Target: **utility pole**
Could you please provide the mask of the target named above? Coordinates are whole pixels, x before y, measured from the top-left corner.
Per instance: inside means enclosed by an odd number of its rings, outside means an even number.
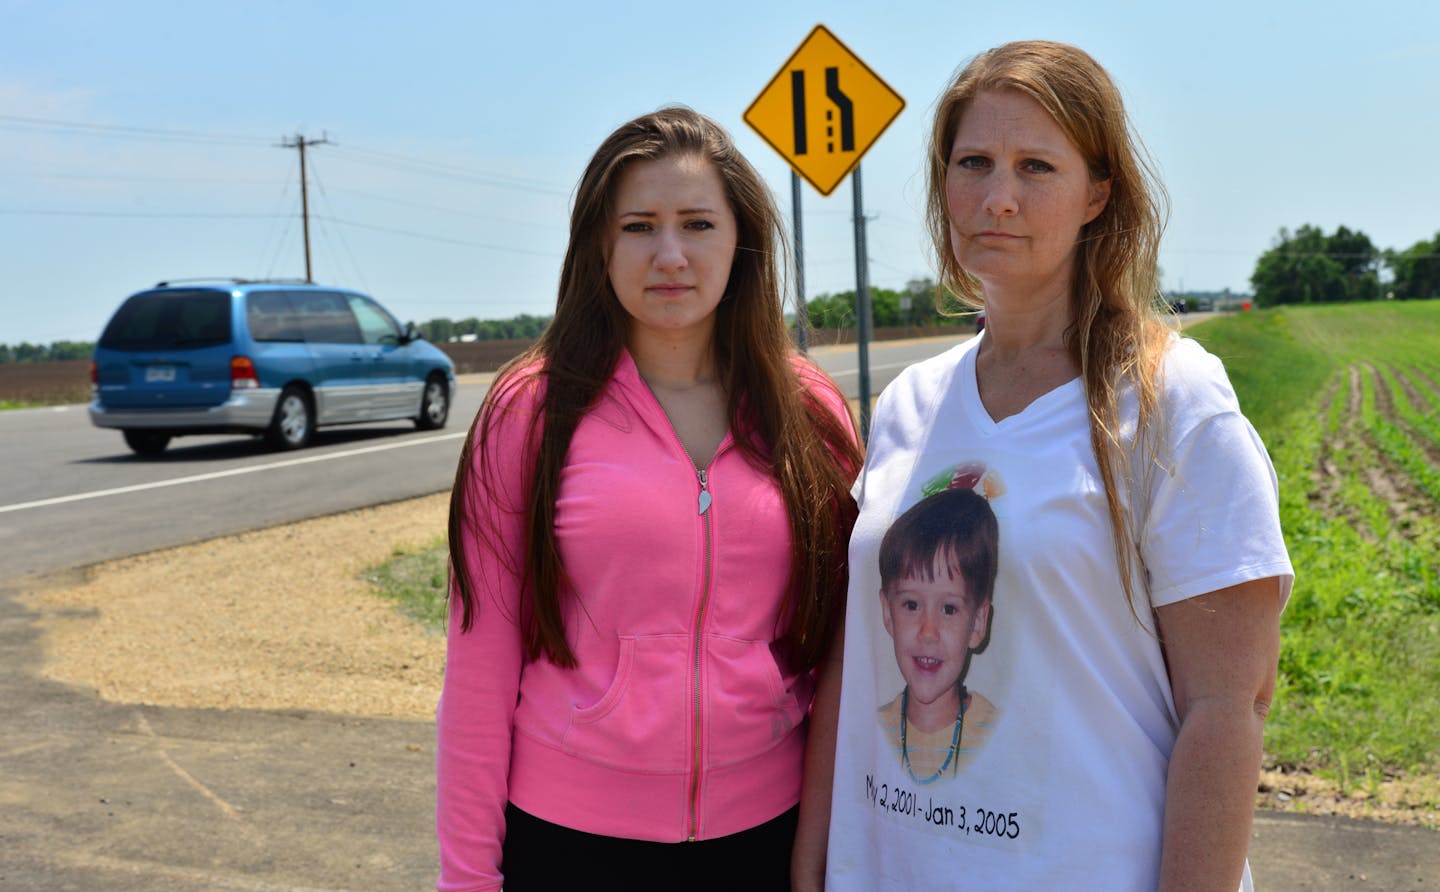
[[[302,223],[305,263],[305,281],[313,284],[308,215],[308,196],[305,151],[307,146],[330,144],[328,137],[324,135],[319,139],[308,139],[298,133],[292,140],[282,137],[281,148],[297,148],[299,152],[300,172],[300,187],[302,203]]]

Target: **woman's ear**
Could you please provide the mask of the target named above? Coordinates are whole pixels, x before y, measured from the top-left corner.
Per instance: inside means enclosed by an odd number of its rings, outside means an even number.
[[[1107,204],[1111,189],[1111,180],[1107,178],[1103,180],[1092,180],[1090,190],[1090,200],[1087,206],[1085,222],[1087,224],[1095,219],[1103,211]]]

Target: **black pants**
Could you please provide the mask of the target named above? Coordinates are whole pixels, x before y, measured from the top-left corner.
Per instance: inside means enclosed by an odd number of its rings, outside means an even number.
[[[666,892],[788,892],[791,849],[797,824],[798,806],[758,827],[729,836],[697,842],[663,843],[589,834],[541,820],[508,804],[506,811],[506,835],[503,851],[504,892],[579,892],[583,890],[614,890]]]

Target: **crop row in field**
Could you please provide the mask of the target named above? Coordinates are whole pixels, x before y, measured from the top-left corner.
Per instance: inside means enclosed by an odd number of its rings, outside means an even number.
[[[1284,309],[1221,320],[1196,328],[1194,335],[1225,360],[1244,408],[1267,443],[1281,480],[1282,520],[1298,578],[1283,620],[1279,691],[1267,730],[1267,757],[1275,767],[1329,771],[1351,789],[1410,772],[1440,770],[1435,729],[1440,723],[1440,609],[1440,438],[1436,426],[1440,373],[1432,357],[1440,356],[1440,302]]]

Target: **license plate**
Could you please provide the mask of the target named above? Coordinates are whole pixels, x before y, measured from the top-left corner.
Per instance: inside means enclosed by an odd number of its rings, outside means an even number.
[[[175,366],[148,366],[145,371],[145,381],[148,383],[154,383],[173,382],[175,379]]]

